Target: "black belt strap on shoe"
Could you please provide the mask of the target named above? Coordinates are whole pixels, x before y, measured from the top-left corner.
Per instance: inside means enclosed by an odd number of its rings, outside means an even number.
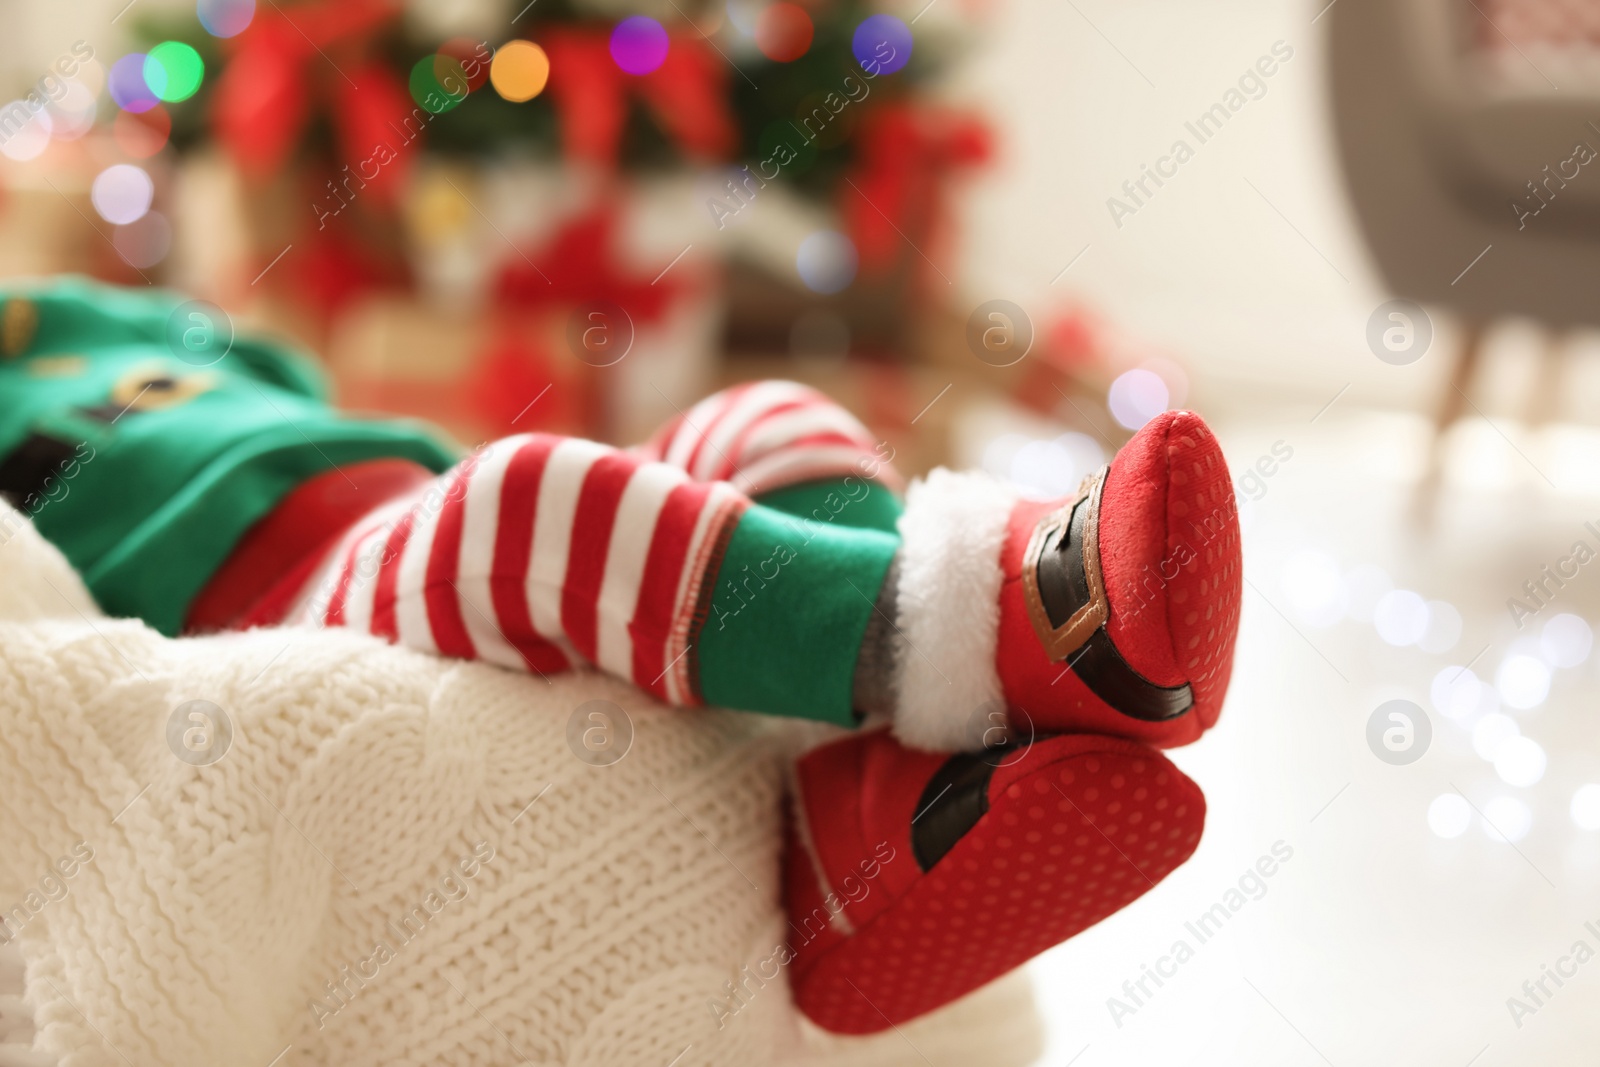
[[[1038,637],[1052,660],[1065,663],[1099,699],[1123,714],[1142,721],[1161,722],[1183,715],[1194,705],[1193,691],[1188,683],[1166,688],[1144,678],[1123,658],[1105,630],[1109,610],[1099,559],[1098,519],[1106,468],[1085,479],[1074,499],[1036,526],[1022,564],[1026,606]]]

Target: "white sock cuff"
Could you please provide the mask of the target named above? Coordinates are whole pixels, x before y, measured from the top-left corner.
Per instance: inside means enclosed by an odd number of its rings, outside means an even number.
[[[908,489],[905,511],[898,524],[901,537],[897,597],[897,625],[904,639],[896,666],[897,696],[894,730],[899,740],[911,747],[935,751],[969,751],[982,748],[985,730],[994,725],[986,717],[1004,696],[995,662],[1000,612],[999,595],[1003,577],[1000,559],[1007,533],[1009,517],[1019,493],[991,476],[937,469]]]

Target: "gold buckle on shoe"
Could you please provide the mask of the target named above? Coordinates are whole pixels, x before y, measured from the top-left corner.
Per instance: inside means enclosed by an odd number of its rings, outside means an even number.
[[[1052,661],[1062,661],[1080,648],[1109,619],[1109,609],[1100,566],[1098,542],[1098,521],[1101,497],[1108,468],[1103,467],[1082,481],[1073,499],[1038,522],[1032,534],[1022,564],[1026,607],[1037,636]],[[1063,561],[1069,570],[1080,568],[1089,599],[1058,624],[1053,622],[1040,588],[1039,565],[1046,551],[1065,552],[1068,558]],[[1071,527],[1078,507],[1086,508],[1077,543],[1071,542]]]

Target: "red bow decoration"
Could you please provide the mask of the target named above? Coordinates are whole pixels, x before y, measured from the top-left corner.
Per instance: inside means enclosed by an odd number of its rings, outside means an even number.
[[[627,115],[627,102],[630,85],[634,86],[668,135],[697,163],[725,159],[736,144],[735,127],[726,102],[727,71],[723,61],[696,36],[672,35],[665,61],[654,71],[641,77],[625,73],[612,60],[607,32],[585,29],[551,29],[542,42],[551,64],[550,92],[560,118],[565,157],[615,168]]]
[[[401,10],[396,0],[321,0],[285,10],[273,4],[259,9],[249,29],[228,42],[234,54],[221,73],[216,88],[212,116],[215,134],[247,176],[262,177],[281,169],[305,129],[316,90],[324,97],[338,138],[340,155],[380,201],[391,204],[399,194],[413,144],[405,138],[405,120],[414,109],[406,86],[380,62],[364,57],[336,62],[326,50],[351,45],[358,53],[375,31],[397,18]],[[383,165],[373,166],[374,151],[385,143],[393,154]]]
[[[662,278],[653,285],[649,277],[627,273],[619,267],[616,236],[621,211],[617,199],[604,195],[592,208],[565,221],[542,248],[527,255],[511,255],[493,285],[494,302],[504,310],[535,311],[553,306],[562,307],[593,301],[606,301],[624,308],[636,322],[657,322],[679,293],[678,279]]]
[[[600,371],[556,356],[545,346],[551,332],[537,328],[550,312],[563,312],[589,303],[606,302],[624,309],[634,326],[661,321],[673,303],[687,287],[688,266],[679,266],[680,277],[634,274],[620,266],[615,238],[621,210],[615,195],[601,194],[594,207],[564,222],[542,248],[508,258],[491,288],[497,312],[494,334],[465,390],[469,402],[488,432],[503,434],[539,428],[594,434],[603,430],[604,393]],[[530,412],[527,401],[546,385],[559,382],[561,386]]]
[[[856,168],[839,192],[841,213],[856,245],[862,274],[883,276],[909,251],[902,246],[909,239],[925,252],[939,242],[946,222],[945,189],[952,171],[986,162],[993,154],[989,126],[970,113],[889,103],[865,115],[856,141],[860,147]]]

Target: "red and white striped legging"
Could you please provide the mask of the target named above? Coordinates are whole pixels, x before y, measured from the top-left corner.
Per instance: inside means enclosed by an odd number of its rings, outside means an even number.
[[[669,704],[697,704],[685,657],[697,603],[725,542],[753,496],[809,481],[866,474],[897,490],[901,483],[862,424],[830,399],[795,382],[769,381],[734,387],[704,400],[634,450],[621,450],[586,440],[535,433],[495,441],[408,496],[389,502],[353,526],[309,582],[291,616],[303,623],[355,627],[416,649],[548,674],[584,661],[635,683]]]

